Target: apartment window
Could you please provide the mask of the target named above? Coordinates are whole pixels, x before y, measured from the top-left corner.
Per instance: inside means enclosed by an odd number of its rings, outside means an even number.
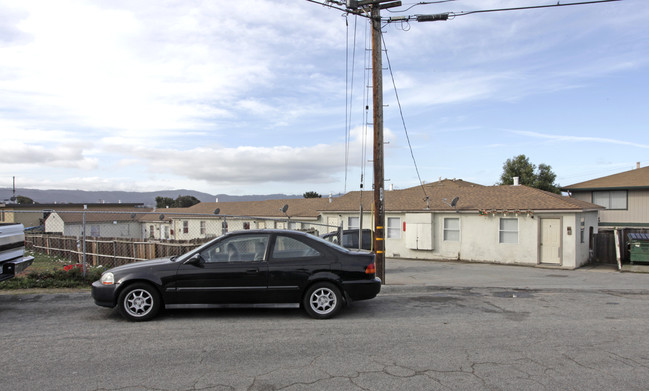
[[[500,218],[499,235],[499,242],[503,243],[518,244],[518,218]]]
[[[360,228],[359,223],[359,217],[348,217],[348,229],[358,229]]]
[[[189,230],[188,221],[183,221],[183,233],[187,234],[188,232],[189,234]]]
[[[444,234],[443,232],[444,241],[454,241],[456,242],[460,240],[460,225],[459,218],[444,218]]]
[[[606,209],[619,210],[627,210],[627,191],[622,190],[620,191],[596,191],[592,193],[592,202],[598,205],[605,207]]]
[[[201,235],[205,235],[206,233],[206,222],[204,221],[200,221],[200,233]]]
[[[399,239],[401,236],[401,229],[400,227],[401,223],[401,219],[398,217],[388,217],[387,220],[387,238],[395,239]]]

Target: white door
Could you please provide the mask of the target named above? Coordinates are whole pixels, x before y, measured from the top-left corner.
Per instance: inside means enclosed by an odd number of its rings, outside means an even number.
[[[560,265],[561,261],[560,250],[561,250],[560,225],[560,219],[541,219],[541,241],[540,245],[541,263],[548,264],[553,264]]]

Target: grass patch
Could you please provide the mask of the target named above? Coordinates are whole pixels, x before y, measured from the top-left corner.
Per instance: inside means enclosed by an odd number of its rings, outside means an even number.
[[[28,255],[34,256],[34,261],[25,271],[14,278],[4,281],[0,285],[0,290],[32,289],[35,288],[82,288],[89,287],[92,283],[100,278],[101,274],[107,268],[101,267],[92,267],[87,265],[87,272],[84,278],[82,269],[78,267],[71,267],[68,260],[39,253],[34,253],[28,252]]]

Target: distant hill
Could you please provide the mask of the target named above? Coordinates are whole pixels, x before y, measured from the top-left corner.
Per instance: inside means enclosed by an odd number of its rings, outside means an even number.
[[[225,194],[212,195],[207,193],[184,189],[178,190],[164,190],[148,192],[104,191],[60,190],[16,189],[16,195],[25,196],[40,204],[60,203],[141,203],[147,206],[155,206],[155,197],[160,196],[176,199],[179,196],[194,196],[202,202],[215,202],[218,198],[218,202],[246,201],[255,201],[273,199],[298,198],[302,198],[301,195],[272,194],[268,195],[254,195],[232,196]],[[0,202],[9,200],[12,196],[13,192],[11,188],[0,188]]]

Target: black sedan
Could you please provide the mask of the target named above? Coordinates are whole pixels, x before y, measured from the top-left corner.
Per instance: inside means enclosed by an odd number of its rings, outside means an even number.
[[[161,308],[203,308],[235,306],[283,305],[302,306],[311,317],[321,319],[334,317],[348,301],[372,299],[380,292],[381,282],[375,275],[375,254],[354,252],[312,235],[296,231],[276,230],[248,230],[230,233],[215,239],[181,256],[138,262],[113,268],[103,273],[101,279],[92,284],[92,295],[97,305],[113,308],[117,306],[120,313],[129,320],[142,321],[151,319],[157,315]]]

